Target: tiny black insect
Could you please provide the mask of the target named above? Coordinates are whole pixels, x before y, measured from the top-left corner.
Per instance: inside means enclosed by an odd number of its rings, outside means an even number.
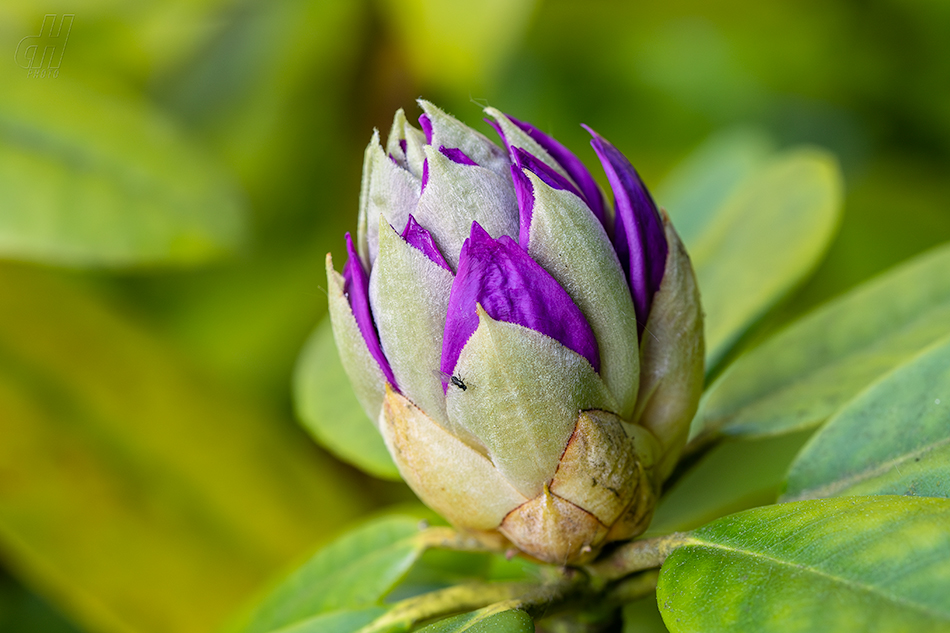
[[[433,370],[433,373],[441,378],[444,383],[449,383],[465,392],[470,387],[463,380],[461,377],[448,374],[439,370]]]

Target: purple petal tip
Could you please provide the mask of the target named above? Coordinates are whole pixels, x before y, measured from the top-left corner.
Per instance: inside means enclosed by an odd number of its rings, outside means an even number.
[[[599,352],[596,339],[585,317],[564,289],[538,264],[507,235],[494,240],[481,226],[473,222],[470,236],[462,246],[458,269],[449,300],[442,354],[441,370],[447,374],[453,373],[463,348],[478,326],[477,305],[481,305],[488,315],[495,320],[517,324],[549,336],[587,359],[595,371],[599,371]]]
[[[389,384],[398,392],[398,387],[390,366],[382,350],[369,305],[369,281],[361,260],[354,247],[350,233],[346,233],[347,260],[343,268],[344,289],[353,315],[357,323],[358,328],[371,355],[375,359]]]

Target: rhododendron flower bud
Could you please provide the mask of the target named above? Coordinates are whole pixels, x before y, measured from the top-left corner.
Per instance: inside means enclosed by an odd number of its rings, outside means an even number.
[[[384,149],[376,132],[366,150],[357,242],[347,235],[347,260],[340,275],[327,255],[331,320],[342,361],[363,407],[377,425],[404,479],[425,502],[455,525],[498,547],[514,547],[545,562],[572,564],[592,558],[604,543],[634,537],[647,528],[660,484],[676,463],[697,405],[703,378],[702,318],[697,287],[689,259],[666,215],[660,212],[634,169],[618,150],[592,130],[592,145],[613,191],[614,205],[609,205],[591,174],[571,151],[540,130],[490,108],[486,110],[502,143],[497,144],[423,100],[418,129],[398,111]]]

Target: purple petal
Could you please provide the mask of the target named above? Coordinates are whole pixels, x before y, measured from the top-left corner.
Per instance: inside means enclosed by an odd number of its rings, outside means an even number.
[[[519,243],[522,249],[527,251],[530,237],[530,229],[532,218],[535,199],[534,200],[533,186],[530,180],[517,165],[511,165],[511,172],[519,209],[520,226],[519,231]]]
[[[477,163],[464,153],[461,149],[455,148],[448,148],[443,145],[439,147],[439,151],[453,162],[464,165],[470,165],[477,166]]]
[[[356,322],[371,355],[378,363],[388,383],[398,391],[398,387],[390,366],[381,348],[377,331],[370,311],[368,285],[369,279],[362,265],[362,261],[354,248],[350,233],[346,233],[346,241],[348,258],[343,268],[344,285],[343,290],[347,297]]]
[[[424,191],[426,187],[428,181],[429,175],[428,162],[425,158],[423,165],[422,175],[421,180],[421,191]]]
[[[435,243],[433,238],[429,231],[416,222],[412,214],[409,214],[407,225],[400,236],[410,245],[419,250],[435,263],[451,273],[451,269],[441,252]]]
[[[536,175],[544,182],[554,189],[570,191],[583,200],[586,200],[579,190],[566,178],[560,174],[554,169],[533,155],[521,148],[515,147],[512,153],[515,163],[522,168],[527,169]]]
[[[585,317],[564,289],[538,264],[507,235],[495,240],[474,221],[470,236],[462,246],[457,274],[453,283],[448,306],[442,353],[441,369],[446,375],[454,372],[461,351],[478,326],[476,304],[480,304],[490,317],[496,320],[517,324],[550,336],[587,359],[595,371],[599,371],[599,353],[596,339]]]
[[[519,236],[519,243],[523,249],[527,250],[529,245],[530,232],[534,203],[533,188],[530,181],[522,171],[522,167],[537,175],[541,180],[554,189],[570,191],[584,201],[583,196],[571,182],[547,164],[521,148],[515,147],[511,152],[516,164],[512,166],[512,175],[519,206],[520,225]]]
[[[404,138],[399,140],[399,146],[405,155],[406,152],[407,154],[407,140]]]
[[[491,126],[496,132],[503,142],[506,150],[510,156],[511,148],[505,135],[502,127],[495,120],[488,118],[482,119]]]
[[[549,153],[554,160],[564,169],[577,185],[594,214],[602,224],[606,227],[606,216],[605,205],[602,194],[594,179],[584,164],[568,149],[552,137],[542,132],[530,124],[514,118],[509,115],[509,119]]]
[[[419,117],[419,122],[422,129],[425,135],[426,141],[427,144],[431,144],[433,136],[433,130],[431,120],[427,114],[424,114]]]
[[[634,168],[623,154],[589,127],[584,126],[593,137],[591,143],[603,166],[614,194],[616,215],[613,242],[619,258],[627,277],[637,314],[638,332],[641,336],[651,308],[654,294],[659,289],[664,274],[668,250],[668,246],[662,222],[653,199]]]

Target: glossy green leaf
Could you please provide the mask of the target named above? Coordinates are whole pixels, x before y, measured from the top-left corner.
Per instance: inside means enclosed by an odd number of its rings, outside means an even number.
[[[647,537],[694,529],[725,515],[758,506],[774,503],[780,494],[783,481],[789,466],[812,432],[807,431],[773,438],[725,441],[714,447],[695,464],[661,499],[646,535]]]
[[[418,629],[418,633],[534,633],[535,629],[532,619],[524,611],[513,609],[499,611],[498,607],[490,607],[485,609],[448,618]]]
[[[764,132],[746,129],[739,129],[717,134],[702,144],[670,172],[664,180],[653,192],[657,203],[666,210],[688,251],[716,218],[716,212],[734,192],[738,186],[764,164],[772,152],[772,145]]]
[[[0,74],[4,87],[0,100],[0,240],[0,257],[78,266],[115,266],[200,263],[236,249],[244,240],[246,214],[243,198],[227,174],[182,135],[172,122],[142,99],[94,92],[61,76],[55,81],[38,81]]]
[[[257,606],[240,630],[246,633],[265,633],[299,623],[312,617],[339,610],[360,608],[377,604],[402,578],[423,552],[426,546],[419,538],[419,519],[408,516],[392,516],[378,519],[344,535],[320,551],[289,576]]]
[[[950,246],[943,246],[866,283],[793,324],[735,362],[707,391],[691,432],[693,436],[718,432],[740,435],[769,435],[810,427],[821,423],[868,384],[950,332]]]
[[[715,217],[688,246],[699,283],[705,314],[707,367],[713,367],[747,329],[777,301],[795,286],[815,267],[827,248],[838,226],[843,194],[842,176],[835,160],[830,154],[816,149],[798,149],[779,154],[743,181],[715,212]]]
[[[929,632],[950,631],[950,500],[891,496],[877,496],[805,501],[764,507],[726,517],[688,534],[686,541],[667,558],[662,568],[656,594],[665,623],[673,633],[731,631],[786,632],[833,631],[840,632]]]
[[[368,507],[353,484],[325,457],[314,451],[289,420],[258,408],[186,363],[145,328],[75,286],[35,267],[0,265],[0,475],[0,541],[8,566],[42,595],[57,596],[60,608],[92,631],[204,632],[214,628],[280,569]]]
[[[815,434],[790,468],[784,500],[850,495],[885,494],[903,494],[930,497],[950,497],[950,338],[944,340],[883,378],[849,403]]]
[[[378,477],[395,480],[401,479],[378,430],[368,418],[358,402],[340,361],[336,348],[329,319],[324,319],[309,338],[299,356],[293,379],[295,409],[304,426],[318,442],[342,459]]]

